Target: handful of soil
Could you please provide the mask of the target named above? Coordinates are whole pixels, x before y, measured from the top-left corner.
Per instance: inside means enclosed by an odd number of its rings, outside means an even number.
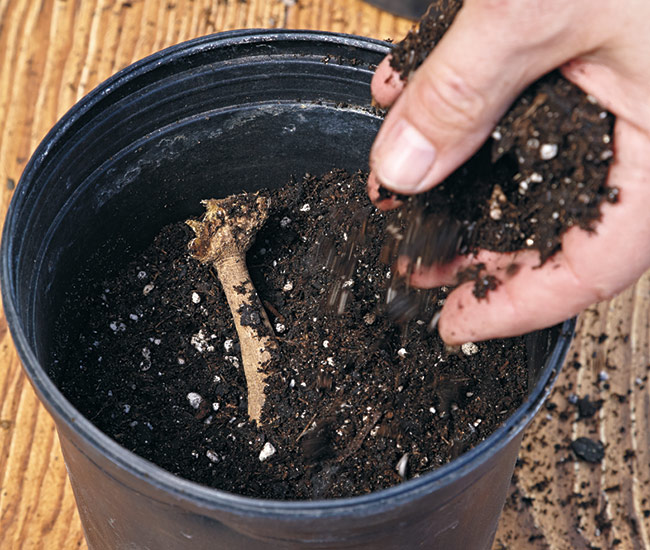
[[[489,140],[469,161],[433,190],[417,196],[405,198],[405,217],[416,230],[407,231],[401,243],[401,253],[428,265],[447,262],[454,257],[484,249],[503,252],[531,249],[539,251],[542,264],[560,249],[562,235],[574,225],[591,232],[600,218],[600,207],[603,201],[617,203],[618,189],[607,186],[608,169],[612,159],[612,135],[615,119],[589,96],[562,76],[559,71],[553,71],[527,88],[513,104],[496,126]],[[419,23],[392,51],[391,65],[406,81],[423,62],[448,29],[462,6],[462,0],[436,0]],[[440,227],[445,227],[444,239],[440,235]]]

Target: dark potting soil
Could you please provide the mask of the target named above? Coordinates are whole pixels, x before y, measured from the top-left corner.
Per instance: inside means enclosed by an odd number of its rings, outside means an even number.
[[[553,71],[527,88],[499,121],[486,144],[460,169],[432,191],[408,199],[404,207],[418,229],[412,242],[403,242],[403,252],[420,258],[425,265],[446,261],[455,255],[486,249],[504,252],[528,249],[539,251],[542,264],[561,248],[561,236],[575,225],[592,232],[600,218],[600,206],[605,201],[617,203],[618,189],[607,186],[608,168],[613,156],[612,143],[614,116],[557,71]],[[392,51],[391,65],[406,81],[423,62],[448,29],[462,6],[462,0],[435,0],[421,22]],[[435,239],[441,225],[446,227],[447,240]],[[438,246],[423,246],[430,241]]]
[[[399,230],[399,214],[376,212],[365,194],[365,175],[333,171],[322,177],[310,177],[270,193],[270,214],[247,257],[249,271],[276,334],[279,353],[267,368],[269,386],[260,429],[248,421],[246,387],[233,320],[215,270],[191,258],[187,247],[193,232],[182,222],[164,228],[149,247],[110,273],[89,266],[72,286],[58,324],[51,376],[81,413],[120,444],[179,476],[230,492],[262,498],[297,499],[345,497],[382,489],[436,468],[463,453],[492,433],[526,399],[528,380],[526,349],[522,338],[463,345],[463,349],[448,349],[428,326],[445,297],[446,289],[411,292],[417,307],[407,323],[395,324],[388,315],[386,288],[394,279],[382,235]]]

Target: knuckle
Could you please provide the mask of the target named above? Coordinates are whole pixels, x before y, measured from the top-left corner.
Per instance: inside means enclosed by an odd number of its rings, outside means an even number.
[[[427,71],[423,72],[423,81],[413,87],[416,95],[414,103],[421,112],[413,115],[428,118],[428,122],[434,125],[448,127],[452,129],[464,129],[477,127],[486,108],[486,100],[483,94],[469,83],[459,72],[449,65],[442,65],[434,72]]]

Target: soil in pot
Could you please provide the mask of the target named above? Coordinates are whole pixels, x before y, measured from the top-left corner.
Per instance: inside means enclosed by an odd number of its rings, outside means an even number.
[[[269,193],[272,209],[247,258],[250,274],[275,331],[279,352],[267,368],[268,387],[261,428],[248,421],[246,391],[238,341],[231,314],[214,269],[191,258],[187,247],[193,233],[183,222],[163,228],[151,246],[111,272],[89,266],[73,286],[60,318],[52,375],[68,399],[98,427],[128,449],[185,478],[236,493],[263,498],[298,499],[345,497],[378,490],[439,467],[489,436],[527,397],[528,373],[525,348],[522,338],[466,345],[459,349],[448,349],[428,326],[445,296],[446,289],[409,293],[418,307],[405,323],[393,323],[386,305],[386,285],[394,278],[383,242],[388,226],[400,224],[398,212],[382,213],[372,207],[365,192],[365,175],[333,171],[321,177],[309,177]]]

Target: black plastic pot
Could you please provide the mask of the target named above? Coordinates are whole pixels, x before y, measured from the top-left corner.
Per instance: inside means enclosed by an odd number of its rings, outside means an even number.
[[[424,14],[433,0],[366,0],[366,2],[400,16],[412,19],[418,19]]]
[[[202,198],[286,183],[291,174],[318,173],[334,167],[364,168],[380,120],[370,107],[369,84],[373,68],[389,50],[385,43],[349,36],[308,32],[243,31],[205,37],[167,49],[121,71],[74,106],[45,138],[26,168],[12,202],[4,230],[2,252],[2,293],[10,327],[26,372],[45,406],[54,417],[90,549],[374,549],[482,549],[490,547],[509,483],[523,431],[548,394],[569,345],[572,323],[529,336],[532,394],[523,406],[492,437],[446,466],[398,486],[366,496],[329,501],[283,502],[251,499],[203,487],[174,476],[117,445],[72,408],[47,374],[54,319],[71,275],[100,243],[117,238],[130,249],[143,247],[163,225],[199,213]]]

